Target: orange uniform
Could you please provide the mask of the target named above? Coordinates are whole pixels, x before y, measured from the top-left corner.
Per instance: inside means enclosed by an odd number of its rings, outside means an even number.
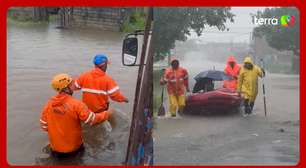
[[[80,75],[80,76],[75,82],[75,86],[83,92],[82,101],[87,105],[89,109],[96,113],[101,112],[107,109],[108,107],[109,99],[108,101],[109,96],[112,100],[119,102],[122,102],[126,100],[126,96],[125,98],[120,92],[119,88],[114,80],[102,70],[96,67],[92,70],[84,73]]]
[[[164,79],[167,83],[167,90],[169,95],[175,95],[177,96],[184,95],[186,91],[186,88],[188,88],[188,72],[184,68],[178,67],[178,69],[174,70],[175,69],[171,68],[166,69],[164,76]]]
[[[48,133],[50,144],[51,149],[56,152],[67,153],[72,152],[78,149],[82,145],[81,121],[83,121],[87,124],[91,124],[91,125],[103,122],[109,117],[109,113],[107,112],[96,114],[90,111],[85,104],[78,100],[67,94],[63,93],[64,94],[59,94],[51,98],[45,106],[42,112],[40,120],[41,128]]]
[[[224,88],[233,89],[231,90],[236,90],[237,88],[238,83],[237,80],[239,75],[240,67],[237,63],[237,61],[236,61],[234,56],[230,56],[227,61],[227,62],[226,66],[224,70],[225,74],[229,75],[229,76],[234,79],[228,80],[224,80],[223,85]],[[228,64],[231,62],[235,62],[235,64],[233,68]],[[236,79],[233,78],[235,77]]]

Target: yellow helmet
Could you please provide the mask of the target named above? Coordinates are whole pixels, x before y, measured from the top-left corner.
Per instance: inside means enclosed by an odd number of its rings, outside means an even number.
[[[51,82],[51,86],[54,87],[52,88],[58,92],[59,92],[63,91],[61,90],[65,88],[72,82],[72,78],[67,74],[62,73],[64,74],[59,74],[53,77],[52,81]]]

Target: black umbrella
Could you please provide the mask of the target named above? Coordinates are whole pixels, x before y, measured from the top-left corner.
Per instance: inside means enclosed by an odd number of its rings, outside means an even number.
[[[205,78],[207,79],[207,78],[212,80],[214,81],[218,81],[229,80],[232,78],[226,74],[222,71],[214,70],[206,70],[208,71],[204,71],[200,73],[193,78],[197,81],[198,81]]]

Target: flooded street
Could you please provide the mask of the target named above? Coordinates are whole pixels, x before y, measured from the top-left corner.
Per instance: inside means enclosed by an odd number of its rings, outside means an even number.
[[[199,7],[143,7],[139,6],[93,7],[55,6],[57,7],[13,7],[7,10],[7,121],[6,151],[8,164],[14,166],[108,166],[112,165],[161,166],[291,166],[300,164],[300,13],[297,7],[231,6]],[[109,107],[115,110],[111,117],[85,113],[85,108],[72,99],[67,106],[66,98],[48,105],[56,114],[41,116],[43,108],[50,99],[57,94],[54,89],[71,95],[72,89],[66,88],[70,81],[66,75],[62,75],[51,82],[55,75],[66,73],[76,80],[80,74],[94,69],[94,61],[98,66],[115,80],[116,84],[109,78],[102,78],[97,81],[86,74],[77,82],[88,95],[85,99],[87,104],[99,102],[108,95],[124,102],[120,103],[110,100]],[[41,129],[49,131],[53,147],[58,151],[74,151],[71,157],[55,158],[49,146],[48,133]],[[87,118],[82,125],[82,144],[79,148],[79,124],[74,122],[74,118]],[[112,126],[111,132],[106,123],[93,126],[88,125],[101,121],[103,117],[107,117]],[[81,91],[74,91],[73,97],[81,101]],[[121,95],[117,92],[116,83],[120,87]],[[102,107],[96,107],[94,111],[100,112]],[[102,94],[98,98],[90,94]],[[78,146],[77,152],[72,146]]]
[[[268,73],[266,77],[267,107],[267,117],[264,116],[264,111],[261,80],[259,80],[259,93],[256,100],[254,112],[257,114],[245,118],[238,112],[234,113],[196,116],[198,115],[187,115],[181,116],[175,119],[169,118],[157,119],[157,125],[154,133],[155,145],[155,164],[158,165],[294,165],[298,163],[300,156],[299,125],[299,107],[300,103],[299,96],[299,76],[295,75],[290,75],[272,74]],[[193,77],[201,71],[211,69],[214,65],[216,70],[223,70],[225,63],[212,62],[201,58],[197,52],[190,52],[185,55],[186,59],[182,60],[181,65],[189,70],[190,78],[190,88],[192,89],[194,82]],[[191,61],[197,57],[199,61]],[[169,100],[165,100],[166,105]]]
[[[7,81],[7,147],[7,159],[10,165],[31,165],[38,164],[47,165],[60,164],[67,165],[71,164],[86,165],[100,165],[119,164],[124,161],[126,148],[128,140],[130,119],[132,110],[137,74],[137,67],[123,67],[121,61],[121,51],[123,34],[112,32],[105,32],[96,30],[84,29],[75,30],[63,29],[57,29],[55,24],[50,23],[49,25],[8,25],[7,36]],[[88,133],[90,128],[86,127],[85,131],[88,136],[85,139],[85,153],[80,158],[61,162],[50,159],[42,150],[48,143],[47,133],[41,130],[39,124],[40,115],[42,108],[49,98],[56,94],[50,86],[50,81],[55,74],[62,73],[67,73],[75,77],[81,73],[90,70],[93,66],[92,61],[94,54],[103,53],[107,55],[111,62],[108,68],[108,72],[117,82],[123,94],[129,98],[130,104],[111,102],[110,106],[115,107],[118,112],[118,123],[111,134],[105,134],[103,129],[99,127],[93,128],[92,132]],[[74,96],[80,99],[80,92],[75,92]]]

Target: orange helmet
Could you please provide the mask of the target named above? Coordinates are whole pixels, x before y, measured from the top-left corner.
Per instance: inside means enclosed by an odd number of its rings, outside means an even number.
[[[54,77],[51,82],[51,86],[54,87],[52,88],[58,92],[60,92],[65,88],[72,82],[72,78],[67,74],[66,74],[62,73],[64,74],[59,74]]]

